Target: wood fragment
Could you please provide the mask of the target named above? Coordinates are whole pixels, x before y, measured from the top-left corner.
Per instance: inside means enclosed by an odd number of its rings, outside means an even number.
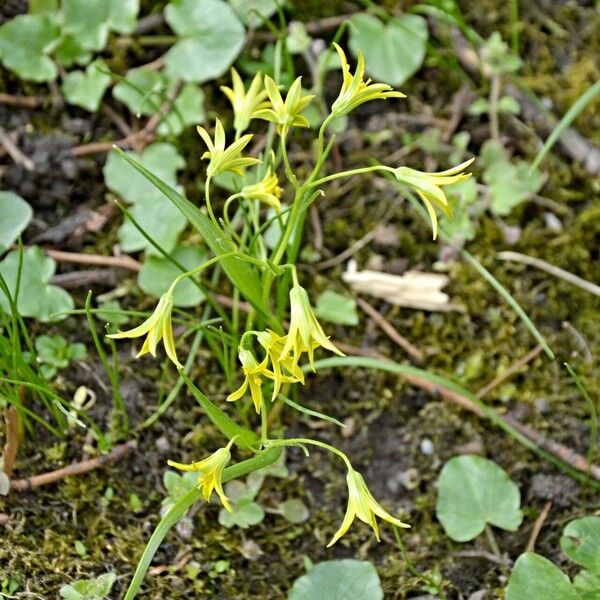
[[[137,272],[141,270],[142,264],[128,255],[118,256],[107,256],[91,254],[76,253],[52,249],[43,248],[43,252],[58,262],[63,262],[101,266],[114,267],[125,269]]]
[[[464,312],[464,306],[449,302],[449,296],[440,290],[448,283],[448,276],[440,274],[409,271],[402,275],[397,275],[369,270],[357,271],[355,263],[350,262],[348,266],[348,270],[342,275],[342,279],[351,286],[354,291],[368,294],[400,306],[431,311],[455,311]]]
[[[543,526],[543,525],[547,518],[552,506],[552,501],[547,501],[544,506],[542,510],[538,516],[533,526],[532,531],[525,548],[524,552],[534,552],[535,548],[535,544]]]
[[[29,478],[15,480],[11,481],[11,490],[18,492],[24,492],[33,490],[39,487],[57,482],[67,477],[84,474],[108,464],[115,462],[121,459],[131,452],[136,446],[136,442],[127,442],[127,443],[116,446],[109,454],[77,463],[72,464],[64,468]]]
[[[0,104],[32,109],[43,106],[48,100],[48,98],[44,96],[31,96],[15,95],[4,93],[0,93]]]

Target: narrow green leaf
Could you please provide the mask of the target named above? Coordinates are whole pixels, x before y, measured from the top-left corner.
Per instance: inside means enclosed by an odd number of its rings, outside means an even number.
[[[205,214],[197,207],[171,187],[167,185],[133,158],[117,147],[115,150],[129,163],[170,199],[173,203],[186,217],[202,236],[213,253],[218,256],[235,251],[236,247],[232,241],[224,237],[224,233],[216,228]],[[253,266],[234,257],[229,257],[221,261],[224,270],[232,282],[252,305],[279,330],[280,326],[276,323],[272,323],[273,317],[269,316],[269,310],[262,300],[262,293],[259,274]]]
[[[196,398],[214,425],[229,439],[236,438],[234,443],[241,449],[246,450],[259,447],[260,443],[260,438],[254,432],[239,425],[221,410],[202,393],[187,376],[181,369],[180,374],[194,397]]]

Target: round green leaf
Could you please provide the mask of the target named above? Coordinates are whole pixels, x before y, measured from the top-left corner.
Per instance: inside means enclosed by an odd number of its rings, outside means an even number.
[[[177,136],[181,134],[185,127],[198,124],[204,122],[205,118],[204,108],[203,104],[204,100],[204,93],[198,86],[191,84],[185,84],[182,88],[173,105],[173,107],[163,119],[157,129],[158,133],[164,136],[168,135]]]
[[[128,34],[133,32],[137,23],[137,17],[139,12],[140,4],[139,0],[109,0],[110,5],[108,18],[110,29],[122,34]]]
[[[351,297],[342,295],[328,289],[318,297],[315,309],[315,313],[320,319],[344,325],[358,325],[358,317],[356,309],[356,301]]]
[[[581,600],[581,596],[576,591],[567,576],[548,560],[534,553],[525,553],[519,557],[513,568],[506,591],[506,600]]]
[[[466,455],[453,458],[444,465],[438,481],[438,496],[436,513],[447,535],[453,540],[463,542],[474,539],[483,531],[487,523],[509,531],[517,530],[522,521],[523,516],[520,507],[520,493],[518,488],[505,471],[493,462],[482,457]]]
[[[166,258],[155,256],[149,256],[145,262],[138,276],[138,284],[143,291],[150,295],[158,298],[165,293],[175,278],[181,274],[181,270]],[[186,278],[176,286],[174,296],[174,304],[178,306],[189,307],[197,305],[206,297],[190,278]],[[199,248],[178,246],[171,254],[173,258],[189,271],[206,261],[206,256]]]
[[[5,23],[0,29],[0,56],[5,67],[14,72],[23,79],[39,82],[51,81],[57,77],[57,68],[53,61],[46,55],[51,51],[57,41],[60,34],[58,26],[46,15],[20,15]]]
[[[381,82],[396,86],[401,85],[421,67],[425,54],[428,36],[427,24],[424,18],[418,15],[408,14],[398,18],[392,18],[385,24],[373,15],[361,13],[350,18],[351,23],[349,46],[354,56],[358,56],[358,50],[362,50],[365,57],[366,71],[374,78]]]
[[[245,30],[232,8],[222,0],[174,0],[165,8],[165,17],[170,27],[183,39],[175,44],[167,53],[165,58],[167,70],[189,82],[204,82],[220,76],[230,67],[242,49],[245,38]]]
[[[47,284],[55,271],[55,262],[50,258],[45,256],[40,248],[36,246],[32,246],[23,252],[23,255],[19,293],[17,307],[20,314],[25,317],[33,317],[43,321],[49,321],[52,314],[70,310],[74,308],[73,300],[66,291],[56,286]],[[0,264],[0,273],[5,279],[11,294],[14,298],[19,265],[19,251],[12,251]],[[10,311],[9,302],[5,295],[0,292],[0,308],[6,312]]]
[[[600,575],[600,517],[594,516],[590,516],[571,521],[564,529],[560,542],[561,547],[563,551],[571,560],[584,567],[596,575]]]
[[[264,19],[271,17],[277,10],[278,0],[228,0],[231,6],[241,21],[246,25],[250,27],[257,27],[261,25]],[[286,1],[280,1],[279,4],[284,5]]]
[[[233,512],[229,512],[224,508],[220,510],[218,519],[220,524],[229,528],[236,526],[244,529],[257,524],[263,521],[265,515],[263,509],[255,502],[247,500],[243,500],[238,503],[233,503]]]
[[[103,60],[99,59],[90,64],[87,68],[85,72],[79,71],[74,71],[68,74],[65,78],[62,85],[62,90],[67,101],[71,104],[79,106],[91,112],[97,111],[105,91],[109,85],[111,80],[110,76],[106,74],[107,66]]]
[[[279,508],[281,514],[287,521],[293,524],[299,524],[308,520],[309,516],[309,511],[305,504],[300,499],[290,499],[280,503]]]
[[[296,580],[288,596],[288,600],[348,600],[352,599],[369,600],[383,600],[383,593],[378,574],[372,563],[350,559],[342,559],[322,562],[312,567],[308,573]]]
[[[71,35],[81,48],[92,51],[102,51],[106,45],[108,38],[111,3],[106,0],[63,0],[63,8],[64,14],[63,29],[64,33]]]
[[[15,193],[7,191],[0,191],[0,223],[2,224],[0,228],[0,252],[10,247],[17,238],[19,234],[23,232],[31,219],[33,212],[29,204]]]

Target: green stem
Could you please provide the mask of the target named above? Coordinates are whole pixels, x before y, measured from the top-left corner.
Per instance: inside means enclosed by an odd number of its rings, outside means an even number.
[[[313,445],[327,450],[339,456],[344,462],[349,470],[353,470],[352,464],[345,453],[338,449],[324,442],[307,438],[288,438],[286,439],[271,440],[266,443],[266,447],[270,448],[275,447],[279,447],[303,445]]]
[[[219,230],[221,229],[219,224],[213,212],[210,200],[210,184],[211,178],[210,176],[206,178],[205,185],[205,200],[209,216],[214,226]]]
[[[392,525],[395,537],[403,557],[407,565],[407,567],[412,574],[422,580],[432,588],[436,589],[442,600],[446,600],[446,596],[440,584],[432,578],[418,570],[414,565],[411,560],[406,547],[400,535],[400,528],[395,525]]]
[[[341,172],[324,177],[310,183],[310,187],[317,187],[327,182],[338,179],[371,172],[376,171],[383,171],[394,172],[394,168],[383,165],[374,165],[367,167],[359,168]]]

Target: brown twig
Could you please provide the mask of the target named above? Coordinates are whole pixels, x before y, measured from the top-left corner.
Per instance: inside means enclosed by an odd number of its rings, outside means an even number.
[[[16,164],[23,166],[27,170],[32,172],[35,168],[35,164],[32,159],[25,155],[16,145],[4,129],[0,125],[0,143]]]
[[[24,479],[20,479],[11,481],[11,490],[19,492],[24,492],[32,490],[42,486],[57,482],[67,477],[84,474],[108,464],[115,462],[126,456],[130,451],[136,447],[135,442],[129,442],[115,447],[109,454],[95,458],[72,464],[67,467],[58,470]]]
[[[17,456],[19,444],[19,423],[18,414],[15,406],[11,405],[5,409],[4,414],[6,429],[6,440],[3,451],[3,471],[9,478],[12,474]]]
[[[29,108],[31,109],[41,107],[47,102],[48,98],[44,96],[36,97],[32,96],[14,95],[4,93],[0,93],[0,104],[25,108]]]
[[[137,132],[132,133],[121,139],[113,142],[95,142],[78,146],[72,148],[72,155],[78,157],[106,152],[110,151],[114,146],[121,147],[129,147],[144,146],[153,141],[156,136],[155,131],[163,118],[170,109],[181,88],[182,82],[177,81],[164,103],[154,115],[149,119],[144,128]]]
[[[122,268],[137,272],[141,270],[142,264],[129,256],[125,255],[121,256],[106,256],[90,254],[76,253],[44,248],[44,252],[50,257],[59,262],[64,262]]]
[[[486,395],[495,388],[513,375],[539,355],[544,346],[538,345],[508,368],[483,387],[476,393],[476,397],[480,399]]]
[[[361,308],[390,339],[402,348],[411,356],[418,361],[422,361],[424,357],[422,352],[407,339],[399,333],[383,315],[362,298],[357,298],[356,301]]]
[[[549,513],[552,506],[552,501],[547,501],[544,506],[542,510],[534,523],[532,531],[525,548],[524,552],[533,552],[535,548],[535,544],[539,535],[543,525],[548,516]]]

